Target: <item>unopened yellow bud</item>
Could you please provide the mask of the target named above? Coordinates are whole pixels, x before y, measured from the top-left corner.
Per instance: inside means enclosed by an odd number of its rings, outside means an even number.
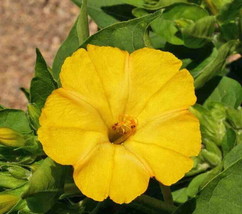
[[[23,135],[9,128],[1,127],[0,130],[0,144],[7,145],[5,146],[18,147],[22,146],[26,143],[25,142]]]
[[[3,214],[10,210],[17,202],[19,199],[19,197],[14,195],[8,194],[2,194],[4,195],[0,195],[0,214]]]

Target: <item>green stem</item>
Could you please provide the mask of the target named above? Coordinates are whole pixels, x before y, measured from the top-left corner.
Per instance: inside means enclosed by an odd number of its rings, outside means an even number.
[[[165,211],[171,213],[177,208],[173,205],[168,204],[164,202],[144,194],[136,198],[133,202],[128,205],[131,206],[135,208],[140,210],[149,209],[158,213],[164,212]]]
[[[174,206],[173,200],[170,188],[169,186],[166,186],[160,183],[161,193],[162,191],[163,198],[165,202],[166,203],[172,206]]]
[[[211,0],[204,0],[205,3],[208,8],[213,15],[216,15],[218,12],[217,8],[215,7]]]
[[[239,39],[242,43],[242,10],[240,10],[239,15]]]

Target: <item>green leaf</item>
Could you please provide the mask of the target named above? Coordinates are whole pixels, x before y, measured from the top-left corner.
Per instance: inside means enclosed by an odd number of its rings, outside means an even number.
[[[160,10],[156,12],[155,13],[138,18],[128,21],[120,23],[115,24],[109,27],[103,29],[98,32],[90,37],[89,38],[82,46],[82,47],[86,47],[87,44],[92,44],[102,46],[110,46],[117,47],[124,50],[131,52],[138,49],[148,45],[149,41],[147,42],[146,32],[147,28],[151,22],[162,14],[162,10]]]
[[[103,29],[98,32],[90,37],[81,47],[85,47],[88,43],[99,45],[112,46],[118,47],[122,49],[132,51],[143,47],[148,44],[147,40],[146,29],[150,23],[152,21],[159,16],[163,12],[159,11],[156,13],[139,18],[133,20],[112,25],[112,26]],[[77,23],[75,23],[71,30],[71,31],[67,38],[61,46],[56,55],[53,65],[53,74],[56,80],[59,81],[59,75],[61,67],[64,62],[64,60],[80,47],[78,36],[76,28]]]
[[[203,72],[204,72],[204,68],[205,70],[207,66],[208,64],[212,64],[217,57],[218,55],[218,49],[215,47],[214,47],[208,57],[207,57],[193,68],[189,70],[192,75],[195,79]]]
[[[238,24],[234,22],[234,19],[232,22],[226,23],[222,25],[221,26],[221,34],[222,38],[226,40],[227,41],[231,40],[235,40],[239,38],[239,29]]]
[[[228,3],[224,5],[220,11],[220,13],[218,15],[218,20],[222,22],[229,22],[230,20],[234,20],[235,18],[239,16],[240,11],[242,8],[242,1],[240,0],[234,0],[232,1],[230,2],[232,3]]]
[[[224,161],[224,167],[225,169],[229,167],[236,162],[241,159],[242,159],[242,144],[239,144],[236,146],[225,156]]]
[[[221,147],[222,147],[223,154],[224,156],[229,152],[230,152],[232,148],[236,145],[236,134],[234,130],[232,129],[227,129],[226,133],[222,141]]]
[[[211,16],[207,16],[200,19],[196,22],[190,25],[189,25],[182,30],[183,37],[184,43],[185,46],[191,48],[199,48],[203,46],[212,39],[212,34],[214,33],[216,20],[215,17]]]
[[[193,179],[189,184],[187,188],[187,195],[192,198],[197,196],[197,195],[204,186],[208,183],[216,176],[221,172],[223,168],[222,164],[219,165],[204,173],[202,173],[198,175],[194,178]]]
[[[230,3],[233,1],[231,0],[210,0],[211,2],[211,4],[213,4],[217,10],[221,10],[225,5]]]
[[[13,189],[14,188],[20,187],[21,186],[27,182],[26,180],[18,179],[14,177],[8,172],[0,172],[0,187]]]
[[[177,209],[173,214],[213,214],[217,213],[222,214],[241,214],[242,206],[242,200],[241,196],[242,188],[242,182],[241,178],[242,174],[242,159],[235,163],[217,176],[207,185],[203,189],[198,197],[192,200],[187,202]]]
[[[205,66],[197,73],[199,73],[196,78],[195,81],[195,85],[196,89],[200,88],[208,81],[218,74],[222,69],[226,62],[226,60],[228,56],[237,43],[236,41],[232,40],[223,45],[218,49],[217,54],[215,57],[213,54],[212,58],[213,60],[206,64],[202,64]]]
[[[30,93],[29,89],[27,89],[23,87],[20,88],[20,89],[24,94],[28,101],[30,101]]]
[[[38,49],[36,49],[36,56],[35,73],[35,77],[32,79],[30,89],[30,101],[31,103],[35,103],[40,110],[43,107],[47,97],[50,95],[53,90],[57,88],[57,84],[56,83],[53,79],[51,74],[50,73],[47,65],[43,57]]]
[[[190,4],[180,3],[171,6],[166,9],[161,17],[157,19],[153,22],[151,26],[154,32],[159,35],[163,38],[168,42],[175,45],[183,45],[184,43],[181,32],[181,29],[188,25],[189,25],[206,16],[208,16],[208,12],[199,6],[194,4]]]
[[[237,109],[231,108],[227,108],[227,118],[229,122],[234,129],[242,129],[242,108]]]
[[[172,192],[173,201],[179,203],[185,203],[188,199],[187,192],[187,188],[185,187],[186,188],[182,188]]]
[[[126,21],[133,17],[131,12],[133,8],[133,7],[123,3],[126,3],[122,0],[88,0],[87,3],[87,9],[88,13],[97,25],[101,28],[103,28],[120,21]],[[82,3],[82,0],[71,0],[80,7],[81,7]]]
[[[54,79],[58,82],[59,80],[59,75],[61,68],[62,64],[63,64],[65,59],[69,56],[76,50],[77,50],[80,44],[79,45],[79,40],[76,28],[77,22],[78,21],[76,21],[71,30],[68,36],[64,42],[62,44],[58,50],[56,56],[55,56],[52,68],[53,72]]]
[[[21,110],[8,109],[4,109],[0,111],[0,127],[4,127],[12,129],[23,134],[27,134],[32,132],[29,125],[28,119],[26,116],[25,112],[24,112]]]
[[[39,124],[39,119],[41,112],[41,111],[36,104],[28,104],[27,108],[28,110],[28,114],[30,121],[31,124],[34,129],[36,130],[38,129],[40,125]]]
[[[28,205],[31,210],[31,211],[39,213],[40,212],[47,212],[56,202],[60,194],[62,193],[64,184],[64,179],[65,167],[62,166],[54,162],[49,158],[46,158],[40,166],[34,173],[29,183],[29,187],[22,197],[26,200]]]
[[[241,104],[242,100],[242,88],[240,84],[236,81],[232,79],[227,77],[223,77],[216,88],[215,89],[205,102],[203,106],[207,106],[210,102],[220,102],[227,106],[236,108]]]
[[[148,10],[157,10],[161,8],[169,6],[173,4],[183,2],[187,2],[187,0],[155,0],[157,1],[149,0],[123,0],[125,3],[133,5],[140,8],[144,8]]]
[[[80,10],[80,14],[77,20],[77,24],[76,28],[79,41],[79,44],[82,44],[89,36],[89,25],[88,21],[87,6],[87,0],[83,0],[83,2]]]
[[[64,202],[59,202],[50,210],[45,214],[84,214],[89,213],[91,214],[91,212],[86,212],[82,210],[84,209],[80,208],[80,206],[73,204],[73,205],[67,202],[68,201]]]
[[[195,197],[200,190],[201,186],[201,185],[206,177],[207,177],[208,173],[209,172],[204,172],[206,173],[202,173],[198,175],[193,179],[192,180],[189,184],[187,188],[187,191],[186,192],[188,196],[192,198],[193,197]]]

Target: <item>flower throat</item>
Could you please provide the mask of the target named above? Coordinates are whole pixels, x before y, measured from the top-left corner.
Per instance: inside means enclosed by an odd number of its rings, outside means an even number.
[[[137,120],[136,120],[130,116],[126,115],[122,116],[120,116],[118,121],[120,122],[115,123],[112,127],[112,131],[113,133],[111,137],[110,138],[111,143],[117,144],[121,144],[126,140],[132,135],[135,133],[137,125]]]

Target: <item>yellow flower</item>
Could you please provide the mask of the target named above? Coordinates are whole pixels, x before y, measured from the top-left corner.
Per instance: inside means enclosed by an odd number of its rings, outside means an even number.
[[[47,155],[57,162],[64,165],[74,165],[74,179],[77,186],[85,195],[97,201],[101,201],[108,197],[117,203],[128,203],[144,192],[147,188],[150,177],[154,177],[165,185],[171,185],[183,177],[193,166],[192,156],[196,156],[200,150],[200,133],[198,120],[188,111],[188,107],[194,104],[196,100],[194,93],[193,79],[186,69],[179,70],[182,63],[173,54],[148,48],[144,48],[136,51],[131,54],[113,47],[101,47],[90,45],[86,49],[79,49],[70,57],[65,60],[60,76],[62,87],[54,91],[48,98],[40,118],[40,128],[38,132],[39,138]]]

